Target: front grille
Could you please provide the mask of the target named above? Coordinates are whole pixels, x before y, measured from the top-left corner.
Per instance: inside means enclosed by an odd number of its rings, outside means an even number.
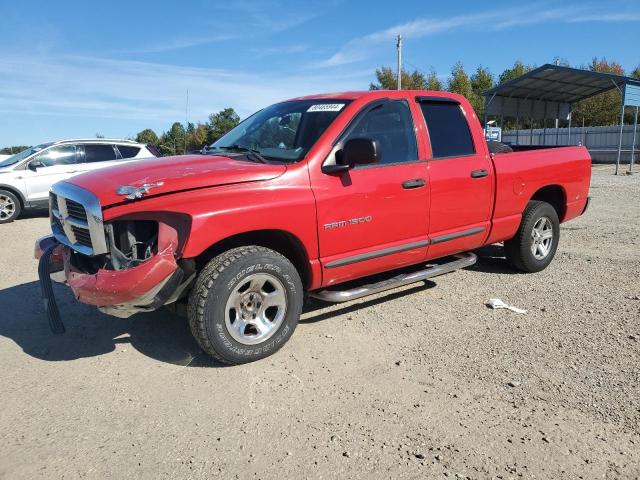
[[[69,199],[66,199],[66,203],[67,209],[69,216],[80,219],[87,221],[87,215],[84,206],[79,203]]]
[[[95,195],[81,188],[65,182],[60,182],[52,187],[50,202],[51,228],[57,240],[84,255],[92,256],[107,253],[108,251],[102,217],[101,205]]]
[[[88,229],[81,227],[76,226],[72,226],[71,228],[75,237],[77,243],[84,246],[92,247],[91,237]]]
[[[57,196],[52,193],[50,193],[50,205],[52,209],[58,210],[58,203]]]

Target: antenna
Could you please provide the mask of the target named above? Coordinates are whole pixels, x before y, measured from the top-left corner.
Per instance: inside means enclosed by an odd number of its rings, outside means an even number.
[[[397,38],[397,90],[401,90],[401,85],[402,63],[402,35],[398,33]]]

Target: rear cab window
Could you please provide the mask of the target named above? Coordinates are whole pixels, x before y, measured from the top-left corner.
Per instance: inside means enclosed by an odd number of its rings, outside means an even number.
[[[442,158],[466,156],[475,154],[475,148],[472,135],[466,118],[459,103],[442,99],[419,99],[419,104],[427,126],[433,158]]]

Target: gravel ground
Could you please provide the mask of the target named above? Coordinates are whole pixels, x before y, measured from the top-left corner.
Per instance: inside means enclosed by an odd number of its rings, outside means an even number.
[[[166,312],[140,315],[128,320],[112,318],[74,302],[66,288],[56,288],[68,333],[58,338],[50,334],[41,305],[32,250],[34,239],[47,233],[47,218],[36,216],[0,226],[3,253],[0,257],[0,350],[2,405],[0,416],[0,479],[60,478],[534,478],[640,478],[640,177],[613,176],[610,165],[594,169],[592,206],[586,215],[563,226],[559,252],[549,269],[537,274],[516,274],[505,265],[500,246],[483,248],[478,265],[411,287],[341,306],[309,305],[291,341],[272,358],[240,367],[219,367],[200,353],[184,321]],[[494,296],[529,311],[526,315],[487,308],[484,303]]]

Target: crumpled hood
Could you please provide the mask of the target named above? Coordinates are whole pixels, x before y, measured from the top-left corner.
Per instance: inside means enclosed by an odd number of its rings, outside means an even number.
[[[126,201],[125,197],[116,193],[119,186],[132,186],[137,187],[147,184],[162,184],[151,188],[144,198],[180,191],[238,183],[261,181],[272,179],[286,172],[286,166],[277,164],[266,164],[220,156],[202,155],[180,156],[143,159],[112,167],[100,169],[76,176],[66,181],[89,191],[96,195],[103,207]]]

